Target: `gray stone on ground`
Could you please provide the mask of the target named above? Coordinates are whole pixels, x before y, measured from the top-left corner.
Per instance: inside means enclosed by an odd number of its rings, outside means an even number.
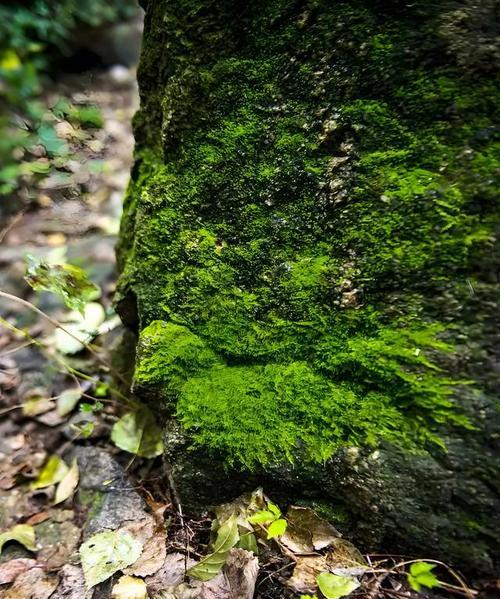
[[[82,505],[90,509],[84,527],[83,541],[95,534],[108,530],[115,530],[131,522],[143,520],[150,517],[145,501],[133,487],[124,470],[108,451],[102,448],[90,447],[78,447],[72,453],[72,457],[76,457],[79,465],[80,473],[79,488],[77,498]]]

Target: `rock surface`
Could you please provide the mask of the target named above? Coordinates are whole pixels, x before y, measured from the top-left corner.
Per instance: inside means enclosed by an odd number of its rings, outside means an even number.
[[[391,0],[299,3],[263,0],[250,4],[226,0],[212,5],[182,0],[167,8],[164,0],[145,0],[145,35],[140,69],[141,109],[135,120],[136,164],[125,205],[118,255],[121,272],[117,301],[124,322],[140,332],[133,389],[164,416],[167,457],[184,500],[193,504],[214,503],[260,482],[290,498],[314,502],[365,551],[376,548],[445,559],[476,574],[492,572],[499,558],[496,531],[499,525],[498,454],[499,427],[495,395],[499,385],[497,320],[499,295],[496,197],[500,164],[493,122],[499,91],[484,58],[495,61],[494,42],[485,38],[465,65],[462,48],[473,44],[489,11],[467,4],[468,26],[451,28],[453,17],[445,4]]]

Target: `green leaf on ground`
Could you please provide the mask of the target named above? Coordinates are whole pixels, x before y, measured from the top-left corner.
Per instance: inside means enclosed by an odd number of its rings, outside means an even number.
[[[232,516],[219,528],[216,540],[213,545],[213,552],[204,558],[197,564],[188,570],[187,574],[197,579],[205,581],[210,580],[218,574],[224,565],[230,550],[235,547],[239,540],[238,524],[236,516]]]
[[[4,544],[10,541],[14,541],[22,545],[31,552],[36,550],[35,532],[34,527],[26,524],[19,524],[7,531],[0,534],[0,554],[4,545]]]
[[[409,573],[407,574],[408,582],[411,588],[417,592],[421,590],[422,586],[429,588],[434,588],[440,585],[438,578],[430,571],[437,565],[422,561],[421,561],[411,564]]]
[[[100,292],[99,287],[90,281],[85,271],[79,267],[67,264],[48,264],[44,261],[31,255],[27,255],[27,268],[25,278],[28,283],[34,290],[39,291],[44,290],[49,291],[61,297],[67,306],[82,313],[87,302],[99,296]]]
[[[37,131],[39,141],[45,148],[48,154],[58,156],[60,156],[68,153],[69,149],[67,143],[57,135],[57,133],[53,125],[45,122],[41,124]]]
[[[127,532],[118,530],[99,533],[88,539],[80,548],[80,556],[87,589],[91,588],[97,584],[111,577],[114,573],[127,567],[133,564],[140,556],[144,545]]]
[[[279,518],[271,523],[268,528],[267,535],[267,540],[281,536],[285,533],[287,527],[287,523],[285,519]]]
[[[328,599],[340,599],[340,598],[348,595],[360,586],[359,582],[353,578],[332,574],[328,572],[323,572],[317,576],[317,582],[322,594]]]
[[[44,488],[61,482],[68,472],[68,467],[62,459],[58,455],[53,455],[48,460],[36,480],[31,483],[30,488],[33,490]]]
[[[248,521],[252,524],[263,524],[272,521],[276,519],[275,515],[271,512],[267,510],[260,510],[248,518]]]
[[[257,556],[258,552],[257,540],[254,533],[249,532],[240,533],[240,539],[236,546],[238,548],[244,549],[248,551],[252,552]]]
[[[147,458],[152,458],[160,455],[163,451],[162,433],[155,417],[148,408],[142,406],[137,410],[126,414],[113,426],[111,437],[116,446],[123,450],[136,455]]]

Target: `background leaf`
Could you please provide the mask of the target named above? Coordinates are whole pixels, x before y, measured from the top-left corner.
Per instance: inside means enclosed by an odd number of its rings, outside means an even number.
[[[35,537],[35,531],[32,525],[20,524],[1,534],[0,535],[0,554],[5,543],[11,541],[15,541],[19,543],[29,550],[34,551],[36,550]]]
[[[66,316],[66,320],[72,321],[63,326],[71,335],[59,328],[55,330],[54,335],[56,349],[65,354],[75,354],[84,349],[85,344],[89,343],[98,332],[99,325],[105,320],[105,311],[101,304],[94,302],[89,302],[84,307],[82,312],[74,311],[70,313]]]
[[[80,548],[80,552],[81,562],[87,588],[90,588],[103,581],[111,577],[115,572],[133,564],[140,556],[144,545],[139,541],[135,539],[127,532],[119,530],[99,533],[88,539]]]
[[[317,580],[318,585],[323,595],[328,599],[338,599],[348,595],[360,586],[359,582],[353,578],[336,575],[326,572],[324,572],[318,575]]]
[[[133,576],[123,575],[113,587],[111,595],[112,599],[148,599],[147,588],[145,582],[141,579]]]
[[[58,397],[56,401],[56,405],[59,416],[65,416],[71,412],[75,407],[81,397],[82,393],[77,387],[73,389],[68,389],[62,392]]]
[[[78,484],[79,480],[79,470],[78,465],[76,459],[74,459],[70,468],[64,477],[59,484],[56,490],[54,504],[60,503],[72,496]]]
[[[230,550],[235,547],[239,540],[239,536],[237,520],[236,516],[231,516],[219,529],[216,540],[213,546],[213,552],[204,558],[197,564],[187,571],[188,575],[201,580],[206,581],[215,577],[220,571],[224,565]]]
[[[156,419],[148,408],[142,406],[137,410],[126,414],[115,423],[112,430],[111,438],[117,447],[123,450],[145,458],[152,458],[160,455],[163,451],[162,433],[160,428],[157,423]]]

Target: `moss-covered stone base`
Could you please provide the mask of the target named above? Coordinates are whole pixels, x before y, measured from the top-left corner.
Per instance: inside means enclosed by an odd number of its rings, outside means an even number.
[[[234,472],[257,472],[299,496],[331,504],[366,548],[376,546],[449,558],[480,573],[493,569],[500,502],[494,482],[498,416],[494,403],[499,346],[494,323],[499,290],[497,245],[500,145],[494,123],[500,92],[493,68],[497,50],[490,23],[495,3],[405,1],[258,0],[254,1],[152,0],[146,3],[146,28],[140,74],[142,108],[136,119],[137,161],[127,199],[118,254],[122,271],[117,302],[125,320],[140,330],[134,390],[166,414],[170,458],[178,472],[189,475],[189,446],[192,450],[191,475],[217,477],[207,464],[225,464]]]

